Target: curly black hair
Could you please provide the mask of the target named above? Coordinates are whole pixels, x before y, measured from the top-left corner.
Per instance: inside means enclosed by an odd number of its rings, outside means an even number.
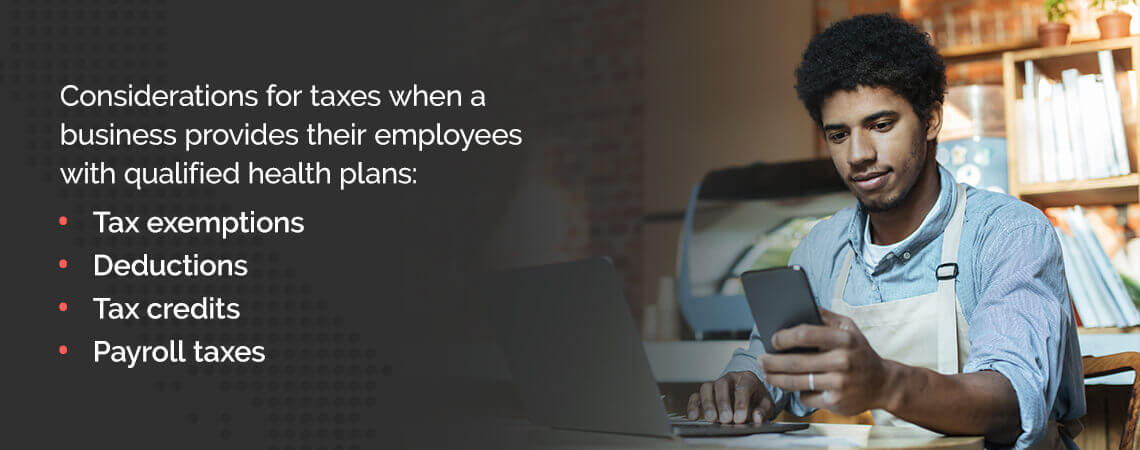
[[[853,90],[860,86],[888,88],[908,101],[924,124],[929,119],[932,109],[943,101],[946,90],[945,63],[926,33],[909,23],[888,13],[856,16],[836,23],[814,37],[803,53],[801,65],[796,69],[796,92],[817,125],[822,125],[821,108],[824,101],[833,93],[840,90]]]

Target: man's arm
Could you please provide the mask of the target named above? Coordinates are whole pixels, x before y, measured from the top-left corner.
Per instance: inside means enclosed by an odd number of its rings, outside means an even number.
[[[1018,416],[1018,399],[1008,380],[996,372],[944,375],[928,369],[910,366],[879,357],[851,319],[825,310],[820,310],[825,326],[802,325],[778,332],[773,337],[773,346],[780,349],[803,347],[817,347],[822,350],[816,354],[766,354],[759,358],[770,384],[787,390],[802,391],[801,399],[805,405],[826,409],[845,415],[854,415],[869,409],[884,409],[903,419],[942,433],[984,435],[989,441],[997,443],[1012,443],[1020,432]]]
[[[893,361],[887,361],[893,383],[898,388],[888,395],[886,410],[899,417],[921,426],[939,431],[945,434],[980,435],[986,436],[988,441],[1001,444],[1012,444],[1017,438],[1021,431],[1017,396],[1009,380],[999,373],[991,371],[946,375],[927,369],[903,365]]]
[[[757,357],[764,353],[764,346],[755,327],[750,335],[749,347],[735,350],[729,362],[718,379],[703,384],[698,392],[691,394],[688,404],[688,417],[692,420],[702,419],[724,423],[766,422],[785,409],[796,415],[803,416],[814,412],[815,408],[809,408],[799,401],[799,393],[784,391],[765,382],[765,374],[757,365]],[[809,253],[812,237],[810,233],[791,253],[788,264],[812,268]]]
[[[1057,236],[1050,223],[1036,210],[1025,205],[1025,216],[1034,220],[1001,221],[992,219],[982,227],[986,233],[973,257],[978,281],[975,294],[979,300],[972,314],[970,331],[971,355],[961,374],[947,377],[972,387],[962,387],[936,382],[925,389],[926,376],[910,374],[904,376],[905,392],[922,394],[924,389],[939,397],[947,395],[943,387],[956,389],[964,395],[984,394],[983,387],[975,378],[985,376],[996,379],[1014,399],[1012,412],[988,420],[1000,421],[1002,427],[983,434],[992,442],[1025,448],[1038,441],[1043,435],[1047,420],[1056,398],[1062,372],[1069,328],[1075,326],[1064,278],[1062,255]],[[896,405],[906,410],[900,417],[913,413],[913,422],[949,433],[960,432],[943,423],[936,427],[922,420],[929,412],[920,407],[928,402],[899,400]],[[976,414],[981,417],[995,413],[992,409],[965,409],[957,412]],[[937,406],[939,399],[932,398],[930,403]]]
[[[977,304],[970,323],[971,356],[960,375],[944,375],[883,360],[874,353],[850,320],[824,311],[826,327],[799,327],[777,333],[772,342],[780,349],[813,344],[826,349],[818,355],[765,355],[760,358],[770,384],[789,390],[808,390],[808,374],[813,372],[816,391],[829,391],[826,397],[818,392],[800,394],[805,404],[848,413],[875,408],[883,408],[902,418],[944,433],[982,434],[992,443],[1016,443],[1016,448],[1027,448],[1043,437],[1048,416],[1056,398],[1064,362],[1067,327],[1074,327],[1064,281],[1060,248],[1050,224],[1042,217],[1017,222],[984,224],[988,236],[975,252],[973,268],[977,273]]]
[[[1007,378],[1017,395],[1021,429],[1015,446],[1020,449],[1026,448],[1040,440],[1044,435],[1048,419],[1056,401],[1064,369],[1070,334],[1074,337],[1075,323],[1064,277],[1062,254],[1056,233],[1042,213],[1029,205],[1019,205],[1033,221],[991,219],[983,226],[988,235],[975,258],[974,268],[980,271],[976,288],[978,301],[970,321],[971,355],[962,372],[997,371]]]

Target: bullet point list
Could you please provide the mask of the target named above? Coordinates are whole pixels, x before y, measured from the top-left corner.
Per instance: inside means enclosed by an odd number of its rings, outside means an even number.
[[[59,226],[66,226],[68,222],[68,218],[65,216],[59,216],[58,220]],[[58,305],[59,312],[63,312],[67,311],[68,307],[67,302],[60,302]],[[60,355],[66,355],[68,351],[67,345],[59,345],[58,351]],[[60,259],[58,263],[60,269],[65,269],[68,263],[66,259]]]

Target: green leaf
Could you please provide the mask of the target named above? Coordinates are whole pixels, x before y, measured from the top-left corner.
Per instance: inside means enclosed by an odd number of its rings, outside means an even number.
[[[1121,273],[1120,275],[1124,284],[1126,290],[1133,303],[1140,307],[1140,284],[1136,280],[1125,274]]]

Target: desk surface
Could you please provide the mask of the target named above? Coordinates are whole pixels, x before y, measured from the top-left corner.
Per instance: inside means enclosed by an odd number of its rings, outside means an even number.
[[[645,350],[655,377],[659,383],[699,383],[718,378],[736,348],[748,348],[748,341],[697,341],[645,342]],[[1088,334],[1078,335],[1082,355],[1106,355],[1140,348],[1140,333],[1134,334]],[[1086,384],[1132,385],[1134,375],[1131,371],[1118,374],[1086,380]]]
[[[979,437],[947,437],[919,428],[863,425],[811,424],[808,429],[791,432],[783,435],[757,435],[734,438],[712,438],[668,439],[552,429],[540,427],[530,427],[527,440],[531,448],[584,448],[599,449],[610,448],[627,450],[643,448],[647,449],[664,447],[694,449],[751,448],[773,448],[802,449],[806,447],[890,449],[904,449],[974,450],[983,449],[983,439]]]

